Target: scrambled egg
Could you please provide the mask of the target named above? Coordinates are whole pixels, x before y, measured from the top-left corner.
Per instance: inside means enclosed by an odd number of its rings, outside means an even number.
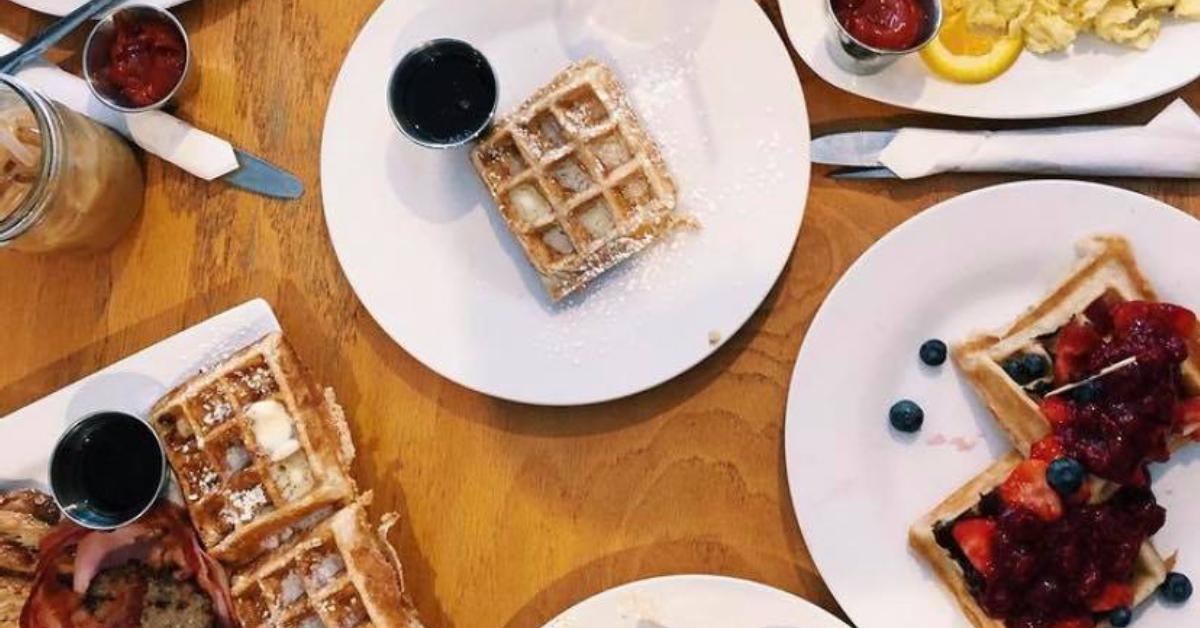
[[[1035,53],[1046,53],[1066,50],[1074,43],[1080,33],[1091,32],[1108,41],[1144,50],[1155,42],[1161,30],[1163,18],[1169,15],[1184,18],[1200,19],[1200,0],[944,0],[947,11],[964,11],[970,27],[1002,35],[1024,34],[1026,48]]]

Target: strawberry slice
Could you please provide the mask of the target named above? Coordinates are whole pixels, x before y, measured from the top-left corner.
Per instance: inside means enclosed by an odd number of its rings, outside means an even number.
[[[977,518],[963,520],[955,524],[951,534],[971,564],[978,571],[985,577],[990,577],[994,570],[994,546],[997,533],[997,526],[995,522],[990,520]]]
[[[1074,319],[1059,331],[1055,343],[1054,355],[1055,359],[1054,369],[1056,383],[1060,385],[1069,384],[1082,378],[1085,359],[1099,344],[1102,339],[1092,326],[1078,319]]]
[[[1063,516],[1063,504],[1058,494],[1049,484],[1046,479],[1046,474],[1049,463],[1043,460],[1032,459],[1021,462],[999,488],[1001,498],[1009,505],[1026,509],[1045,521],[1055,521]]]
[[[1197,326],[1197,316],[1188,309],[1169,304],[1137,301],[1118,304],[1113,310],[1114,327],[1120,334],[1129,330],[1137,320],[1151,319],[1165,325],[1175,333],[1184,338],[1190,338],[1195,334]]]
[[[1192,398],[1181,401],[1177,404],[1174,412],[1175,428],[1181,434],[1192,437],[1193,439],[1200,440],[1200,398]]]
[[[1089,610],[1100,613],[1111,611],[1117,608],[1133,606],[1134,594],[1132,588],[1127,584],[1110,582],[1106,584],[1099,594],[1088,601]]]
[[[1043,400],[1041,404],[1041,411],[1050,424],[1055,428],[1060,428],[1071,422],[1073,418],[1073,408],[1064,396],[1055,396]]]
[[[1033,444],[1030,456],[1034,459],[1044,461],[1048,463],[1054,460],[1065,456],[1065,450],[1062,442],[1060,438],[1054,435],[1050,435]]]

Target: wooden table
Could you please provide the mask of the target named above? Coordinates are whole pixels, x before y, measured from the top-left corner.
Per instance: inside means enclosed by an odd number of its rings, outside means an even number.
[[[946,176],[918,182],[835,183],[818,166],[800,239],[781,281],[746,327],[708,361],[666,385],[624,401],[580,409],[543,409],[504,403],[467,391],[435,375],[394,344],[359,304],[340,270],[328,240],[321,210],[318,154],[326,101],[343,56],[378,0],[195,0],[177,11],[194,35],[203,77],[196,94],[182,106],[181,116],[297,172],[310,191],[300,203],[282,204],[198,181],[153,159],[146,161],[148,184],[145,215],[113,253],[87,259],[26,257],[0,252],[0,320],[5,358],[0,361],[0,416],[238,303],[261,295],[272,303],[297,349],[321,380],[335,387],[350,413],[360,453],[355,470],[362,485],[376,492],[375,511],[397,510],[406,523],[394,538],[407,568],[407,581],[428,626],[537,626],[586,596],[628,581],[669,573],[708,572],[748,578],[786,589],[840,613],[809,557],[790,505],[781,447],[785,401],[792,364],[812,317],[834,282],[865,249],[896,225],[943,199],[1009,178],[988,176]],[[978,124],[913,114],[845,94],[822,82],[796,60],[816,130],[916,122],[969,127]],[[1197,183],[1120,181],[1124,185],[1200,215]],[[47,20],[0,0],[0,33],[26,37]],[[1087,119],[1093,122],[1144,122],[1170,101],[1165,97],[1144,105]],[[54,59],[76,64],[77,38],[55,52]],[[760,1],[773,23],[781,25],[775,0]],[[1184,91],[1200,105],[1200,84]]]

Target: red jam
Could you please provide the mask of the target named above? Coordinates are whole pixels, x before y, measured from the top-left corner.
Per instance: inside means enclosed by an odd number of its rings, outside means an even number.
[[[1056,385],[1080,381],[1133,356],[1138,362],[1099,378],[1090,398],[1067,394],[1043,400],[1043,412],[1054,427],[1053,435],[1038,448],[1055,450],[1079,460],[1090,473],[1118,483],[1141,486],[1147,484],[1146,463],[1167,461],[1169,454],[1168,445],[1181,411],[1189,406],[1181,400],[1181,366],[1189,354],[1188,341],[1196,328],[1196,316],[1186,309],[1166,304],[1135,302],[1110,304],[1102,299],[1089,307],[1084,319],[1075,320],[1059,331],[1052,350],[1055,360]]]
[[[109,93],[119,94],[131,107],[146,107],[159,102],[168,97],[183,78],[187,61],[185,42],[175,25],[164,21],[143,19],[119,12],[115,18],[115,32],[107,57],[107,64],[99,73],[99,79]]]
[[[1130,584],[1141,545],[1165,524],[1165,512],[1147,488],[1123,487],[1102,504],[1090,505],[1083,499],[1068,500],[1059,517],[1051,521],[1022,506],[1007,503],[999,490],[983,497],[978,507],[954,521],[940,524],[934,531],[939,544],[950,552],[963,569],[970,591],[985,611],[1011,628],[1092,628],[1105,613],[1119,607],[1132,605],[1133,595]]]
[[[848,33],[861,43],[877,49],[898,51],[910,49],[918,43],[926,17],[925,10],[917,0],[834,0],[833,5],[835,16]]]

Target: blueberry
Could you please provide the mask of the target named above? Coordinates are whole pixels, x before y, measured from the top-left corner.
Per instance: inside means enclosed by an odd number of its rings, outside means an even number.
[[[1006,361],[1002,366],[1007,375],[1019,385],[1025,385],[1032,380],[1022,357],[1015,357]]]
[[[1182,603],[1188,600],[1192,594],[1193,590],[1193,586],[1188,577],[1182,574],[1173,572],[1167,575],[1166,579],[1160,588],[1160,592],[1164,599],[1170,602],[1177,603]]]
[[[1091,403],[1098,400],[1102,392],[1102,385],[1097,381],[1092,381],[1081,385],[1071,391],[1072,398],[1076,401],[1082,403]]]
[[[1132,612],[1130,608],[1126,607],[1120,607],[1111,611],[1108,616],[1109,623],[1115,628],[1123,628],[1129,626],[1132,621]]]
[[[896,430],[906,433],[914,433],[921,429],[924,419],[924,413],[920,406],[911,400],[902,400],[893,405],[890,410],[889,415],[890,423]]]
[[[1083,467],[1077,460],[1067,457],[1057,459],[1050,463],[1046,473],[1046,480],[1054,490],[1063,496],[1075,494],[1081,487],[1085,478],[1085,472]]]
[[[1043,378],[1047,375],[1049,368],[1048,362],[1044,356],[1036,353],[1028,353],[1021,360],[1024,369],[1031,381]]]
[[[930,366],[940,366],[946,362],[948,352],[948,348],[945,342],[937,339],[931,339],[922,344],[920,348],[919,355],[922,362]]]

